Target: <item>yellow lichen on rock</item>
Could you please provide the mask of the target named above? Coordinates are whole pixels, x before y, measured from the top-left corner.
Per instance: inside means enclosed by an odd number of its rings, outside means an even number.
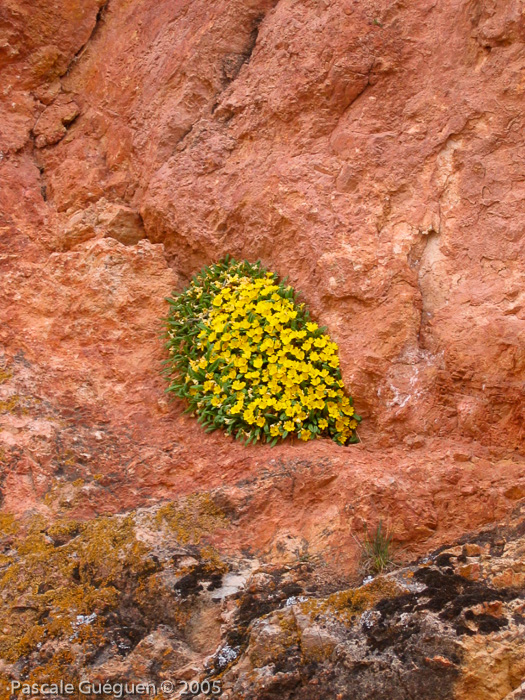
[[[226,522],[226,518],[207,494],[200,494],[184,500],[180,507],[166,505],[160,510],[132,512],[124,516],[102,516],[89,521],[59,520],[51,523],[39,513],[18,522],[9,514],[0,514],[0,544],[7,553],[0,559],[0,662],[6,680],[17,663],[29,669],[24,682],[49,683],[56,679],[78,680],[81,669],[103,649],[110,649],[115,643],[115,619],[129,620],[123,630],[130,629],[130,641],[122,642],[132,648],[134,636],[142,637],[157,625],[165,624],[182,635],[191,617],[194,595],[203,588],[199,579],[213,580],[217,585],[228,567],[205,540],[205,535]],[[191,550],[181,558],[194,563],[184,566],[174,564],[173,551],[180,557],[181,542],[190,543]],[[172,584],[182,581],[178,589]],[[9,697],[0,693],[0,700]]]
[[[211,532],[218,527],[223,526],[227,523],[226,516],[213,500],[208,493],[192,494],[181,503],[169,503],[160,507],[156,515],[157,524],[167,526],[181,544],[198,544],[201,540],[203,535]]]
[[[310,599],[299,604],[300,611],[314,619],[325,614],[334,616],[340,620],[351,624],[356,616],[373,607],[379,600],[394,597],[405,593],[407,589],[402,587],[397,581],[387,576],[379,576],[372,581],[357,588],[337,592],[325,598],[317,599]]]

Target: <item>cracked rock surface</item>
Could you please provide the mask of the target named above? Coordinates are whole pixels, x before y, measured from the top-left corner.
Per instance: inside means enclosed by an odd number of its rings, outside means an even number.
[[[360,538],[382,518],[393,526],[395,547],[405,563],[456,540],[466,532],[505,520],[525,495],[524,386],[525,375],[524,264],[525,181],[524,98],[525,27],[522,0],[359,0],[165,0],[9,0],[0,10],[0,511],[25,523],[38,516],[48,522],[87,522],[212,493],[228,522],[206,536],[224,561],[259,560],[279,571],[305,556],[315,571],[324,571],[316,595],[333,579],[340,591],[356,572]],[[291,281],[339,346],[343,376],[362,417],[360,445],[342,448],[327,442],[244,447],[217,433],[208,435],[163,393],[161,324],[172,289],[181,289],[194,272],[227,253],[263,263]],[[249,614],[225,647],[223,671],[233,697],[315,697],[326,682],[337,698],[349,673],[375,698],[382,692],[369,680],[405,667],[421,662],[399,697],[421,697],[413,688],[439,676],[450,697],[519,699],[520,665],[512,661],[515,599],[503,598],[500,618],[492,607],[445,619],[420,610],[431,636],[449,640],[424,662],[409,655],[392,665],[373,666],[385,640],[372,625],[375,642],[360,629],[305,622],[294,603],[254,627]],[[426,568],[482,586],[482,562],[465,553],[466,560]],[[344,646],[333,679],[305,671],[306,657]],[[493,687],[480,687],[486,653],[466,647],[493,634]],[[520,548],[499,574],[504,589],[522,590]],[[286,673],[289,685],[265,696],[262,676]],[[144,613],[152,649],[171,644]],[[452,597],[463,595],[455,578],[440,579]],[[484,634],[483,625],[504,617],[508,624]],[[273,638],[291,653],[273,658]],[[302,585],[286,598],[314,595]],[[21,602],[20,613],[31,619],[36,610]],[[474,675],[464,674],[467,657]]]

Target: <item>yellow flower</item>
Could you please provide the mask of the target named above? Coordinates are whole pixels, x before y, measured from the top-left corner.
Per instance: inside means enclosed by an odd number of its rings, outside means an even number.
[[[247,422],[251,424],[255,423],[255,417],[252,412],[248,409],[246,409],[243,413],[243,419]]]
[[[197,336],[191,338],[193,356],[197,355],[198,360],[188,359],[180,374],[180,381],[191,398],[197,415],[211,405],[215,410],[216,424],[233,427],[234,434],[248,436],[255,435],[250,427],[255,423],[260,428],[269,425],[261,437],[268,440],[281,436],[284,430],[298,434],[306,441],[320,436],[315,432],[302,427],[305,421],[311,420],[319,429],[344,445],[353,434],[358,422],[348,399],[344,394],[337,346],[315,323],[304,319],[305,306],[286,296],[292,289],[276,282],[275,276],[245,262],[229,261],[202,271],[192,281],[188,290],[181,295],[181,303],[170,312],[175,323],[168,326],[168,337],[173,339],[169,352],[172,357],[180,357],[180,325],[188,315],[202,324]],[[218,408],[225,405],[229,419]],[[276,422],[284,412],[285,421]],[[205,292],[212,295],[204,302]],[[272,425],[265,419],[271,414]],[[331,417],[329,421],[324,416],[325,412]]]

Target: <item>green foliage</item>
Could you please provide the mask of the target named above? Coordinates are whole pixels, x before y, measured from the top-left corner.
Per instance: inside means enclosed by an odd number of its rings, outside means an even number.
[[[362,542],[360,543],[362,550],[361,562],[363,570],[367,573],[375,575],[381,573],[390,569],[394,564],[392,543],[393,539],[392,533],[381,519],[371,536],[365,528],[365,536]]]
[[[170,382],[169,391],[188,403],[187,411],[195,415],[208,432],[221,428],[236,438],[249,442],[264,441],[274,444],[291,434],[305,441],[326,436],[343,445],[358,441],[355,430],[361,418],[354,413],[351,398],[345,395],[339,364],[337,345],[329,337],[325,329],[312,322],[304,304],[299,303],[293,289],[273,273],[265,270],[260,263],[238,262],[228,257],[198,273],[185,290],[169,299],[170,313],[165,321],[168,356],[165,372]]]

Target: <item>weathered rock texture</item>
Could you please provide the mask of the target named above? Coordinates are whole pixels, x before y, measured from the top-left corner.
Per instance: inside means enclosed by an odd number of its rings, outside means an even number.
[[[36,154],[61,240],[64,221],[103,197],[134,207],[143,217],[147,238],[165,245],[166,257],[183,278],[226,252],[258,258],[292,279],[340,343],[346,378],[361,403],[370,427],[385,439],[399,440],[412,433],[448,436],[451,432],[513,449],[522,441],[523,337],[523,157],[523,16],[520,2],[391,3],[253,1],[222,3],[127,3],[111,0],[102,12],[89,42],[61,80],[61,92],[27,128],[32,130],[37,148],[56,142],[76,116],[66,138]]]
[[[525,501],[506,525],[471,535],[415,564],[368,581],[356,588],[337,590],[338,581],[321,565],[303,551],[285,565],[262,564],[253,558],[222,558],[212,543],[214,537],[232,527],[233,510],[225,511],[217,492],[90,521],[56,520],[51,523],[39,515],[17,521],[5,515],[0,519],[0,609],[2,632],[0,643],[0,698],[10,699],[10,683],[64,682],[119,683],[175,681],[176,697],[184,697],[182,680],[207,689],[214,680],[226,700],[279,700],[402,700],[417,697],[433,700],[520,700],[525,688]],[[194,691],[191,696],[208,697],[210,693]]]
[[[39,515],[17,522],[5,515],[0,519],[1,580],[0,698],[11,698],[10,685],[13,681],[36,683],[59,682],[77,684],[87,675],[92,681],[131,682],[133,678],[160,684],[163,679],[193,677],[202,667],[202,660],[213,653],[220,642],[220,601],[232,592],[221,584],[228,579],[229,564],[201,539],[211,531],[227,523],[227,518],[208,496],[204,495],[178,504],[80,523],[70,518],[51,523]]]
[[[240,602],[234,627],[228,634],[237,640],[236,657],[225,670],[220,658],[214,665],[221,673],[227,698],[261,700],[296,698],[307,699],[336,698],[340,700],[385,700],[423,697],[427,700],[488,700],[494,698],[513,700],[523,697],[525,686],[525,586],[524,546],[525,521],[518,511],[516,520],[501,528],[465,538],[454,547],[445,548],[418,564],[375,579],[359,587],[320,598],[310,594],[290,597],[277,611],[253,618],[248,627],[243,623],[242,612],[250,595],[259,600],[278,589],[268,574],[255,574]]]
[[[280,563],[299,550],[322,556],[342,576],[355,566],[358,550],[354,537],[382,517],[390,521],[405,558],[431,550],[466,531],[504,518],[524,495],[525,229],[525,17],[521,0],[417,0],[413,2],[330,0],[136,0],[9,0],[0,7],[0,415],[1,508],[19,516],[33,509],[47,518],[84,518],[144,507],[206,490],[217,490],[236,518],[215,545],[232,556],[245,548]],[[162,395],[160,319],[166,312],[164,298],[206,263],[226,253],[261,261],[290,279],[339,344],[344,378],[363,417],[360,446],[343,449],[328,443],[245,448],[220,435],[203,435],[195,422]]]

